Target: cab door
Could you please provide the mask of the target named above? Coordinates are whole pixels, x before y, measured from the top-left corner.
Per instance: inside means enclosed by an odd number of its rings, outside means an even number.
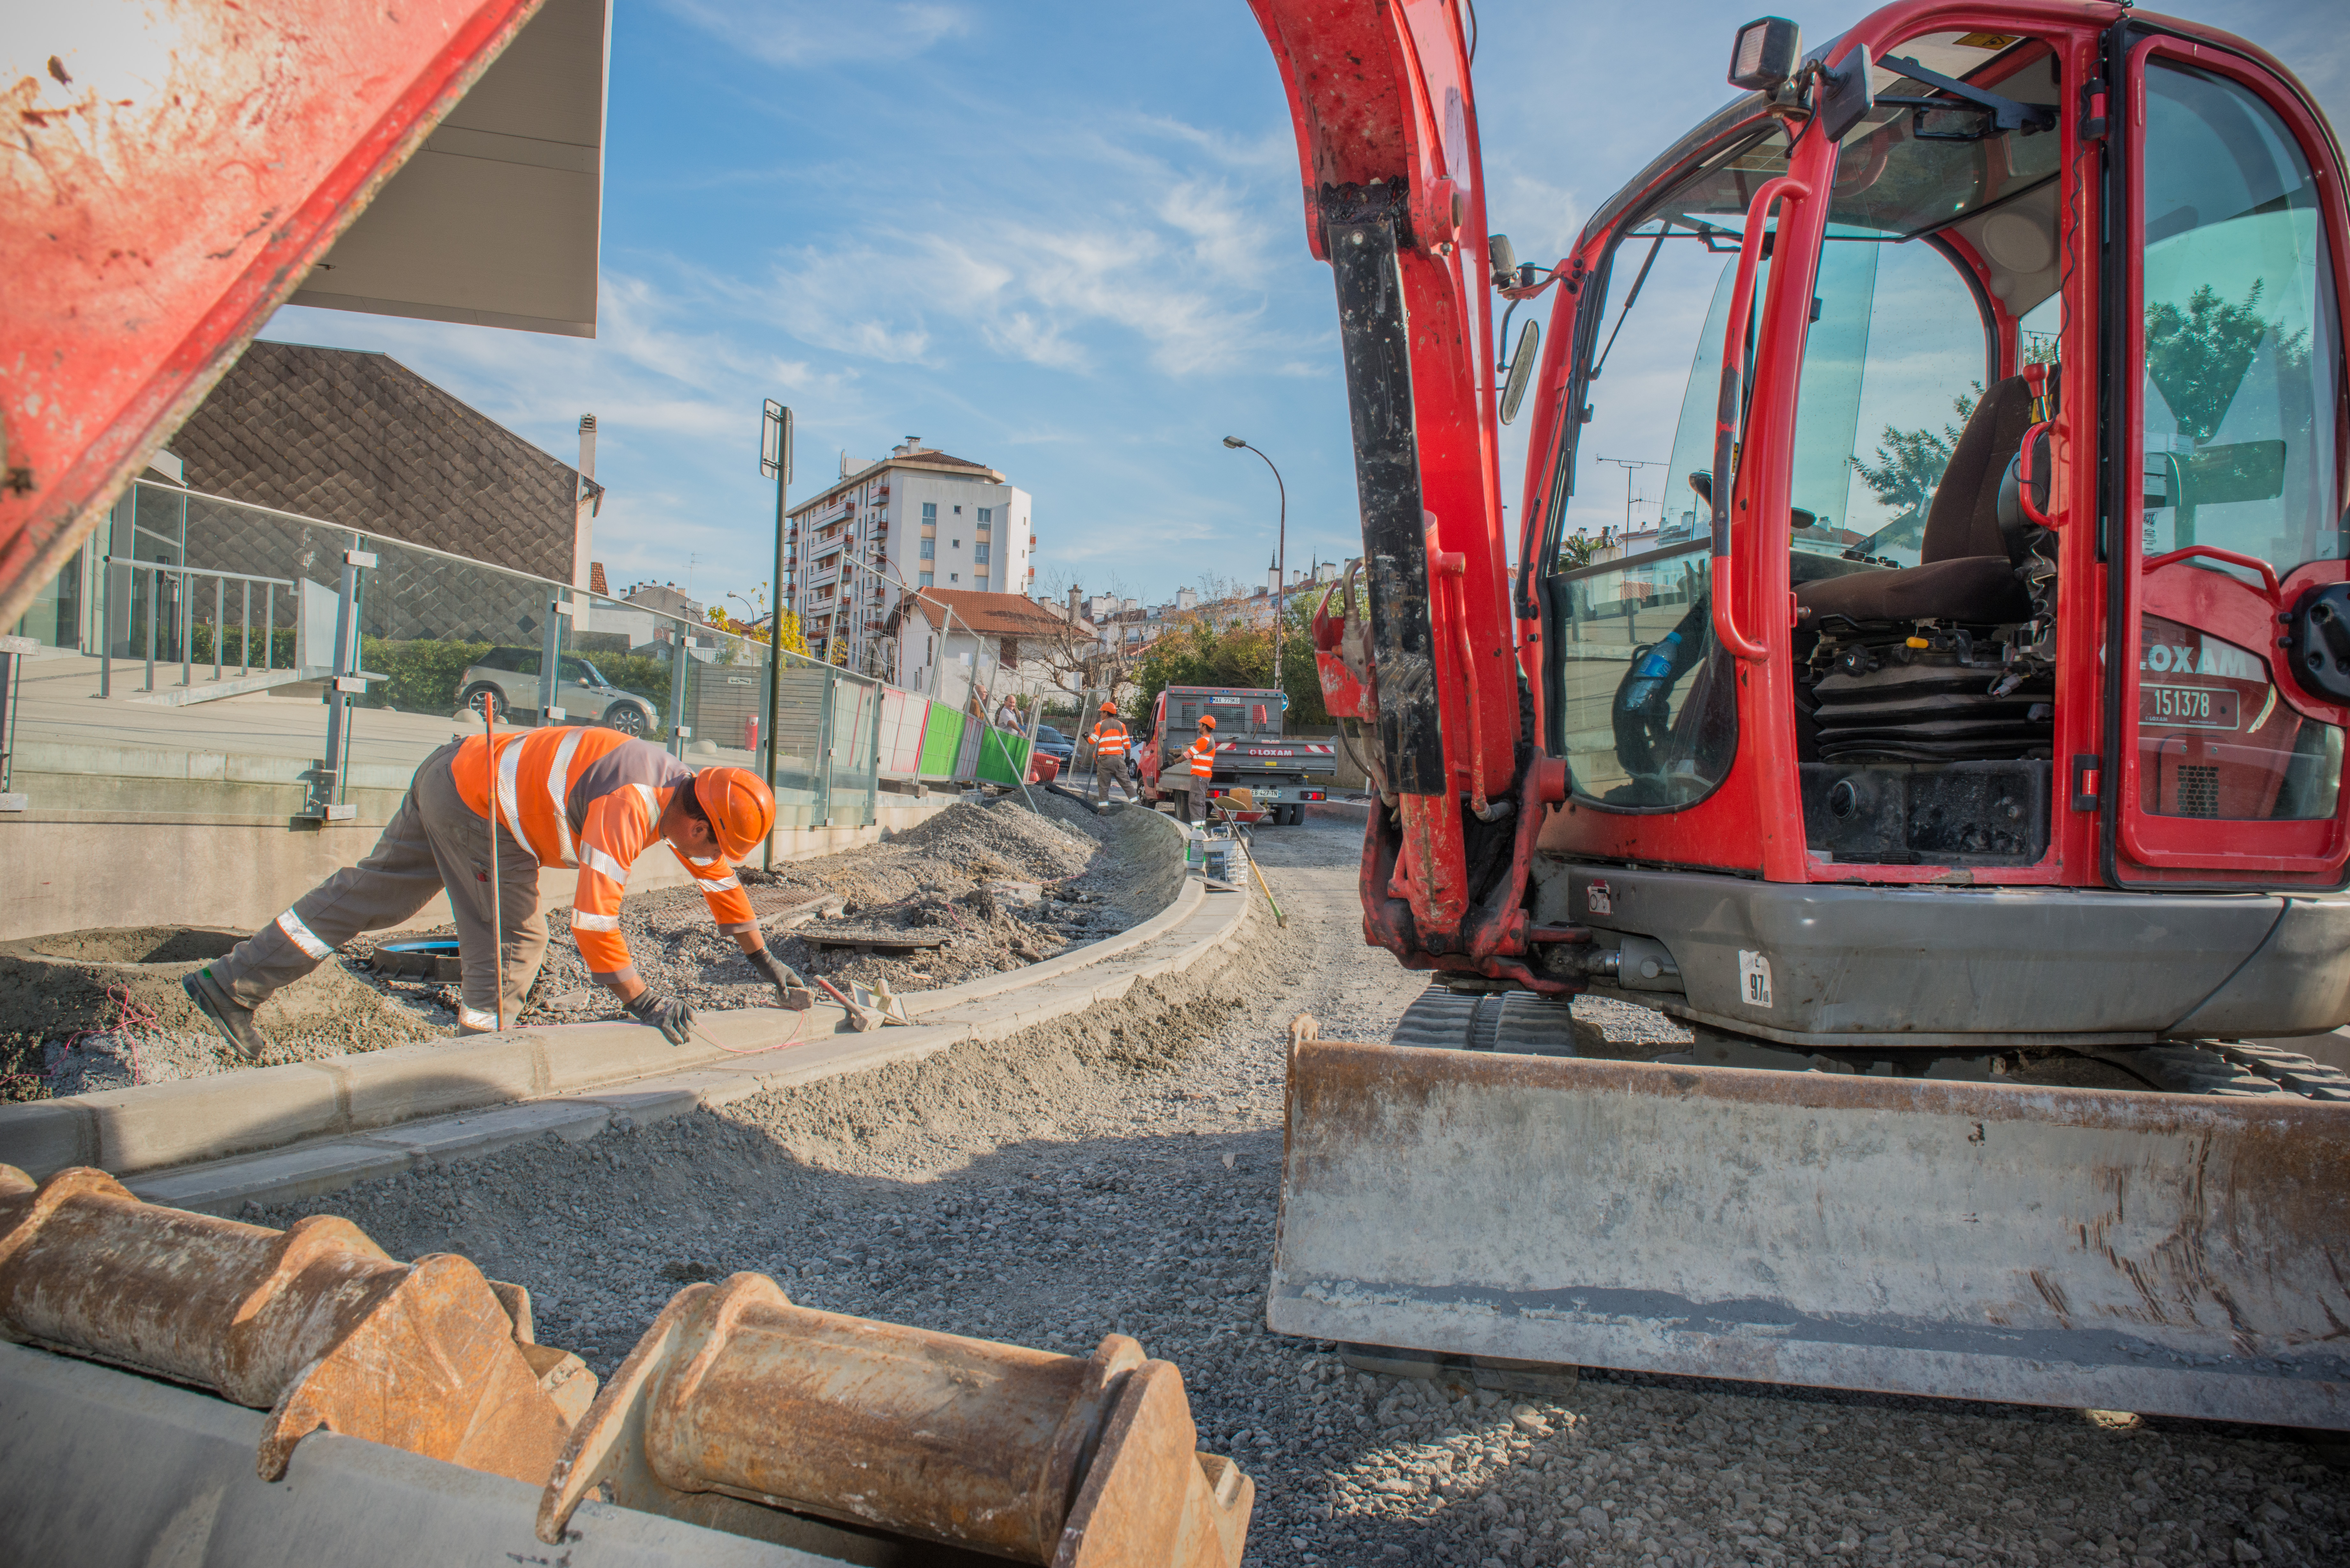
[[[2092,789],[2084,775],[2096,759],[2074,759],[2075,792],[2102,794],[2111,880],[2123,885],[2335,885],[2345,852],[2343,750],[2350,711],[2289,666],[2295,613],[2345,576],[2342,308],[2345,240],[2341,181],[2329,138],[2296,91],[2252,61],[2167,36],[2137,41],[2129,50],[2113,190],[2126,234],[2109,275],[2108,626],[2107,784]]]

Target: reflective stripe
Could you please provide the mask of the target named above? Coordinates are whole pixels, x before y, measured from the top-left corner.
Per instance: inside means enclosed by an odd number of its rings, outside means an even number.
[[[331,956],[334,950],[332,947],[322,940],[301,920],[293,909],[289,908],[276,919],[276,925],[310,959],[322,961]]]
[[[503,815],[504,824],[517,841],[528,844],[521,825],[517,798],[518,767],[522,751],[522,742],[515,740],[508,743],[498,759],[496,807]]]
[[[500,1026],[496,1013],[481,1012],[469,1007],[460,1006],[458,1012],[459,1021],[463,1026],[477,1030],[496,1031]]]
[[[552,801],[560,864],[566,867],[577,866],[574,846],[567,814],[569,768],[584,729],[573,728],[566,732],[547,775],[547,789]]]
[[[657,833],[660,812],[660,805],[653,788],[641,783],[633,783],[629,786],[639,794],[645,806],[649,827]]]
[[[720,863],[722,857],[717,856],[704,857],[686,856],[681,852],[681,857],[691,866],[707,867]]]
[[[722,877],[698,879],[702,888],[706,891],[732,889],[741,888],[741,883],[737,877],[731,873]]]
[[[582,912],[575,909],[571,919],[571,928],[575,930],[618,931],[620,919],[617,914],[602,915]]]
[[[582,846],[579,852],[581,864],[584,868],[594,870],[608,877],[616,883],[626,883],[629,869],[599,847],[590,845]]]

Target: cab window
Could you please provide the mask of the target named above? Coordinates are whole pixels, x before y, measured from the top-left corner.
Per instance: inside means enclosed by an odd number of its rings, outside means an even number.
[[[2334,385],[2343,356],[2318,185],[2293,137],[2273,111],[2244,88],[2158,59],[2147,67],[2144,159],[2144,491],[2141,548],[2147,557],[2199,543],[2267,559],[2282,576],[2304,562],[2345,556],[2344,519],[2338,493]]]

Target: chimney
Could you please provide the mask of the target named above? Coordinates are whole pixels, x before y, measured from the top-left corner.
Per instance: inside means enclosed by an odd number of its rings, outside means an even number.
[[[581,415],[578,427],[578,492],[575,499],[575,540],[572,576],[574,587],[598,591],[592,583],[593,524],[600,510],[602,489],[595,483],[597,418],[592,412]]]

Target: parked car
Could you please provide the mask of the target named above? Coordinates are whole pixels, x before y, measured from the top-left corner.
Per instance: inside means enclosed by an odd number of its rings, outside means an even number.
[[[585,657],[562,655],[555,705],[564,711],[567,721],[598,722],[635,737],[657,732],[660,727],[660,712],[647,698],[615,687]],[[460,704],[477,717],[483,712],[484,701],[494,694],[500,713],[536,714],[540,705],[540,649],[497,646],[462,673],[459,680]]]
[[[1076,745],[1073,740],[1052,725],[1039,723],[1035,744],[1036,752],[1055,757],[1063,771],[1067,771],[1072,764]]]

